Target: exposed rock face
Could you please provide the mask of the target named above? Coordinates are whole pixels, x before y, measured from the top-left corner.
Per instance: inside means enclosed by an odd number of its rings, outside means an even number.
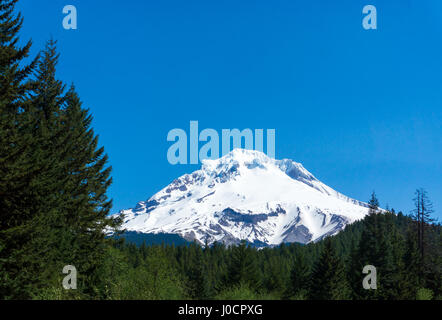
[[[361,219],[369,212],[365,203],[349,198],[324,184],[317,179],[300,164],[290,160],[275,160],[258,151],[237,149],[217,160],[205,160],[200,170],[180,177],[148,200],[138,203],[135,208],[121,211],[125,216],[123,228],[132,231],[147,233],[172,233],[177,234],[188,240],[211,244],[216,241],[231,244],[246,240],[259,246],[271,246],[286,242],[296,242],[305,243],[322,239],[326,236],[335,234],[341,230],[349,223]]]

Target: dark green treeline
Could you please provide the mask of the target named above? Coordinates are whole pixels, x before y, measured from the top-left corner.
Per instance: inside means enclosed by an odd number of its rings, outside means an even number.
[[[395,300],[440,299],[442,292],[441,270],[442,262],[442,248],[441,225],[426,224],[427,252],[423,261],[418,250],[417,223],[413,218],[392,212],[380,212],[376,206],[377,200],[372,197],[370,215],[363,220],[350,225],[337,235],[309,245],[283,244],[274,248],[256,249],[244,244],[228,247],[218,244],[204,248],[196,244],[185,246],[152,246],[128,244],[116,244],[114,249],[109,252],[107,273],[110,279],[107,286],[110,299],[296,299],[331,300],[352,299]],[[361,283],[365,276],[362,272],[364,265],[374,265],[377,270],[377,290],[365,290]]]

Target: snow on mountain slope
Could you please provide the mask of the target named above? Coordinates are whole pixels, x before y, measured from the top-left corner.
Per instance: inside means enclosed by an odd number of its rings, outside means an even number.
[[[293,242],[308,243],[339,232],[347,224],[363,218],[368,212],[367,204],[348,198],[319,181],[300,164],[287,159],[281,160],[271,159],[261,152],[241,149],[236,149],[218,160],[203,160],[202,169],[178,178],[165,188],[146,201],[139,202],[135,208],[121,211],[125,216],[123,226],[125,230],[146,233],[171,233],[180,235],[186,239],[210,244],[216,241],[231,244],[246,240],[259,246],[277,245],[283,242]]]

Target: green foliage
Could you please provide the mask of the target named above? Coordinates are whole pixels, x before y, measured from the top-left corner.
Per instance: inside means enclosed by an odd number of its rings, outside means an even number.
[[[288,297],[292,297],[297,300],[303,300],[307,295],[309,289],[310,273],[310,267],[303,253],[300,252],[295,255],[289,283],[288,288],[286,295]]]
[[[404,299],[410,296],[406,291],[406,267],[404,261],[404,255],[406,244],[403,234],[398,229],[398,223],[403,217],[398,218],[392,212],[381,212],[378,208],[378,201],[374,193],[369,203],[370,207],[369,214],[363,221],[364,226],[358,246],[354,250],[351,257],[351,264],[352,268],[350,277],[354,299]],[[377,290],[366,290],[361,287],[360,272],[365,265],[372,265],[376,267],[377,271]]]
[[[240,284],[239,286],[235,286],[231,288],[226,289],[218,294],[216,297],[217,300],[254,300],[258,299],[258,296],[254,290],[249,288],[246,284]]]
[[[125,300],[165,300],[184,299],[184,294],[183,281],[180,279],[179,272],[168,257],[163,247],[145,247],[138,249],[132,245],[128,245],[123,247],[111,248],[109,249],[104,262],[100,270],[102,287],[100,291],[105,293],[102,299]],[[135,254],[140,259],[132,259]]]
[[[31,239],[29,222],[31,213],[25,206],[28,202],[26,195],[34,170],[32,166],[34,159],[27,154],[31,146],[32,133],[27,130],[32,120],[27,116],[23,114],[24,101],[31,88],[29,78],[34,69],[37,62],[37,58],[27,65],[25,59],[28,55],[31,45],[30,41],[23,47],[18,46],[18,34],[24,21],[20,15],[14,15],[14,7],[17,0],[0,0],[0,7],[0,148],[0,298],[10,298],[22,296],[27,290],[26,281],[29,277],[29,270],[25,266],[22,257],[24,253],[23,245]],[[23,271],[17,275],[18,270]],[[10,273],[11,269],[16,273]]]
[[[433,292],[429,289],[423,288],[417,289],[416,300],[432,300],[433,298]]]
[[[189,245],[189,251],[188,260],[186,264],[187,267],[185,268],[187,276],[187,295],[194,299],[206,299],[210,298],[213,294],[213,284],[210,280],[210,271],[202,248],[195,244]]]
[[[311,282],[309,290],[309,298],[315,300],[345,300],[350,299],[351,292],[349,286],[346,276],[344,265],[342,259],[338,256],[334,247],[330,239],[326,239],[324,248],[319,259],[314,266],[311,277]]]
[[[110,271],[105,272],[106,285],[107,299],[173,299],[177,298],[190,299],[291,299],[295,300],[316,299],[416,299],[417,295],[416,278],[408,274],[415,268],[408,263],[413,260],[413,227],[414,221],[410,217],[384,212],[366,218],[349,226],[337,235],[318,242],[306,245],[292,244],[283,244],[279,247],[257,250],[245,244],[229,247],[219,244],[204,248],[196,244],[186,246],[142,245],[138,247],[133,244],[119,244],[115,246],[105,264]],[[362,281],[365,276],[362,272],[363,264],[370,264],[370,257],[376,260],[378,273],[378,290],[366,290],[362,288]],[[382,257],[365,255],[359,249],[365,245],[361,243],[369,232],[384,233],[375,241],[371,242],[375,248],[379,247],[379,253]],[[153,258],[168,272],[159,273],[156,285],[152,274],[156,264],[148,261]],[[440,226],[435,225],[430,237],[435,238],[440,236]],[[425,283],[431,283],[431,278],[440,285],[434,275],[428,274]],[[432,287],[428,287],[436,298],[440,294]],[[156,290],[159,282],[165,289],[161,291]],[[356,296],[355,290],[362,293],[361,297]],[[356,283],[349,285],[353,276]],[[441,255],[433,251],[434,256]]]
[[[59,297],[59,287],[61,283],[63,265],[75,265],[79,274],[78,278],[81,289],[76,294],[80,296],[93,297],[99,294],[96,289],[99,277],[97,273],[108,246],[104,231],[118,225],[119,220],[108,218],[111,202],[107,199],[106,192],[111,183],[110,168],[106,167],[107,157],[98,145],[98,139],[91,127],[91,117],[81,103],[73,87],[66,93],[63,82],[56,79],[56,69],[58,58],[55,41],[49,41],[42,54],[28,65],[20,68],[30,48],[30,42],[23,48],[17,48],[18,35],[22,22],[20,15],[14,16],[15,0],[0,0],[0,7],[0,101],[0,299],[21,299]]]
[[[275,256],[270,256],[263,268],[264,287],[271,292],[278,293],[280,296],[286,289],[286,285],[289,279],[283,275],[288,273],[285,267],[285,261],[281,256],[277,255]]]
[[[258,267],[256,261],[253,257],[256,250],[249,246],[243,241],[240,245],[232,247],[229,249],[231,253],[231,258],[227,275],[226,286],[240,286],[245,285],[251,288],[259,289],[260,285],[260,276]]]

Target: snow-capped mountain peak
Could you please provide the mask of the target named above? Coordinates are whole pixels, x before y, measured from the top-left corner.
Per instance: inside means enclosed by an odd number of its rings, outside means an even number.
[[[146,201],[139,202],[135,208],[121,211],[125,216],[123,229],[145,233],[171,233],[178,234],[187,239],[210,244],[216,241],[230,244],[245,240],[261,246],[276,245],[285,242],[296,242],[307,243],[338,232],[347,224],[364,217],[369,212],[366,204],[347,197],[327,186],[317,179],[300,164],[288,159],[276,160],[258,151],[236,149],[217,160],[203,160],[201,169],[177,179]]]

